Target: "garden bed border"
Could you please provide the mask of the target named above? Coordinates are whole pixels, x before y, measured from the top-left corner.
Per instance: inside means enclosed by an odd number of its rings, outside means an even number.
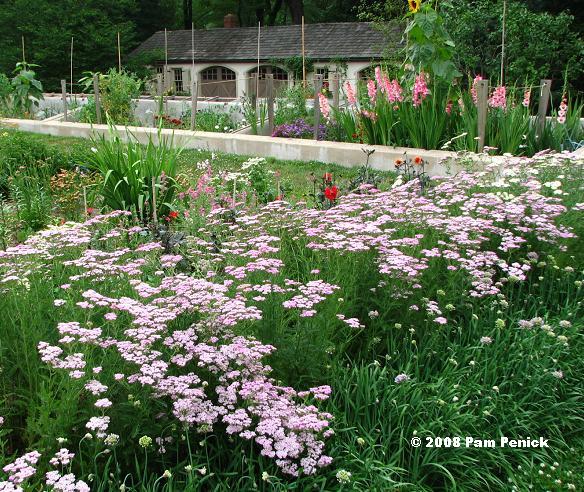
[[[161,129],[162,135],[167,138],[173,135],[176,144],[185,148],[207,150],[248,156],[269,157],[284,160],[313,161],[341,165],[345,167],[357,167],[363,165],[366,159],[363,148],[376,149],[370,157],[370,164],[375,169],[385,171],[394,170],[394,161],[406,154],[410,157],[420,156],[427,161],[426,171],[429,175],[442,176],[458,171],[452,168],[452,162],[457,153],[445,151],[416,149],[399,147],[375,146],[362,144],[298,139],[228,133],[221,133],[183,130]],[[94,135],[107,135],[109,126],[57,121],[46,121],[18,119],[0,119],[0,127],[19,129],[23,131],[62,137],[90,138]],[[128,131],[141,143],[146,143],[151,136],[156,142],[158,129],[146,127],[127,127]],[[127,137],[126,126],[115,126],[123,140]]]

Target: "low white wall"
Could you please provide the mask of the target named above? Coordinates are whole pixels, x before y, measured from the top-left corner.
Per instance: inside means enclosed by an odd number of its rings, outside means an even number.
[[[309,140],[267,137],[263,136],[163,129],[161,135],[166,138],[173,136],[176,144],[188,148],[209,150],[249,156],[270,157],[286,160],[315,161],[341,165],[347,167],[356,167],[364,164],[366,158],[362,148],[376,149],[369,159],[373,168],[386,171],[394,169],[395,159],[402,158],[406,152],[409,157],[420,156],[428,162],[426,169],[430,175],[441,176],[459,171],[451,166],[456,153],[443,151],[432,151],[397,147],[373,146],[351,143],[325,142]],[[108,125],[93,125],[79,123],[12,119],[0,119],[0,126],[14,128],[25,131],[56,136],[89,138],[93,135],[108,134]],[[142,127],[128,127],[129,132],[144,144],[151,138],[157,141],[157,129]],[[127,134],[125,127],[116,127],[123,139]]]

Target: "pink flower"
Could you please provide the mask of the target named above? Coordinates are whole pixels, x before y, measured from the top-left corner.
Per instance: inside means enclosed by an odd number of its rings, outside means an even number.
[[[560,105],[557,118],[557,122],[560,124],[564,124],[566,121],[567,109],[568,111],[567,100],[565,96],[564,96]]]
[[[357,101],[356,100],[355,92],[350,82],[348,80],[345,85],[345,87],[347,98],[348,103],[352,106],[355,106]]]
[[[525,108],[529,107],[531,94],[531,90],[529,89],[527,90],[526,90],[524,94],[524,98],[522,104]]]
[[[474,78],[473,83],[471,89],[471,94],[474,104],[477,105],[478,101],[478,97],[477,93],[476,86],[479,81],[483,80],[483,77],[480,75],[478,75]]]
[[[381,88],[383,87],[383,80],[381,72],[381,68],[378,66],[376,67],[375,68],[375,80],[378,86]]]
[[[367,84],[367,88],[368,94],[371,104],[371,105],[375,105],[376,100],[377,92],[375,81],[371,80],[368,80]]]
[[[418,107],[424,99],[428,96],[430,92],[427,86],[425,73],[421,72],[418,76],[417,74],[414,84],[412,94],[412,99],[414,107]]]
[[[488,102],[489,106],[493,108],[497,108],[506,109],[507,105],[506,98],[506,86],[497,86],[494,90]]]
[[[319,94],[319,102],[320,110],[325,119],[329,120],[330,118],[330,107],[328,101],[328,100],[324,94],[320,93]]]
[[[451,100],[449,100],[446,106],[445,110],[448,115],[450,115],[452,111],[453,103]]]

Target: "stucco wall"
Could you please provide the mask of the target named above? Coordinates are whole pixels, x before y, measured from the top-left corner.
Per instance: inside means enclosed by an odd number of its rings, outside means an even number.
[[[227,68],[236,73],[236,94],[237,98],[241,98],[248,91],[247,86],[251,71],[257,67],[257,63],[251,62],[235,62],[231,63],[195,63],[194,70],[197,82],[201,84],[201,71],[211,67],[219,66]],[[183,84],[185,91],[190,93],[192,65],[187,63],[183,64],[174,64],[168,63],[168,73],[165,78],[165,83],[166,89],[170,89],[173,85],[174,75],[173,68],[182,68]],[[358,73],[372,64],[368,62],[348,62],[346,67],[346,77],[342,80],[349,80],[353,83],[358,77]],[[333,63],[318,62],[314,64],[314,68],[328,67],[330,71],[340,68]],[[290,87],[293,83],[293,77],[290,72],[288,75],[288,84]],[[308,81],[312,82],[314,76],[313,72],[307,74]],[[264,63],[260,63],[261,67],[269,64]]]

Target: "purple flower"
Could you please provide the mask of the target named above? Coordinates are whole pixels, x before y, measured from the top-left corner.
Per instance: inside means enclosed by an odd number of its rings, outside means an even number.
[[[395,377],[394,381],[396,384],[400,384],[408,381],[411,379],[407,374],[403,373],[401,373]]]

